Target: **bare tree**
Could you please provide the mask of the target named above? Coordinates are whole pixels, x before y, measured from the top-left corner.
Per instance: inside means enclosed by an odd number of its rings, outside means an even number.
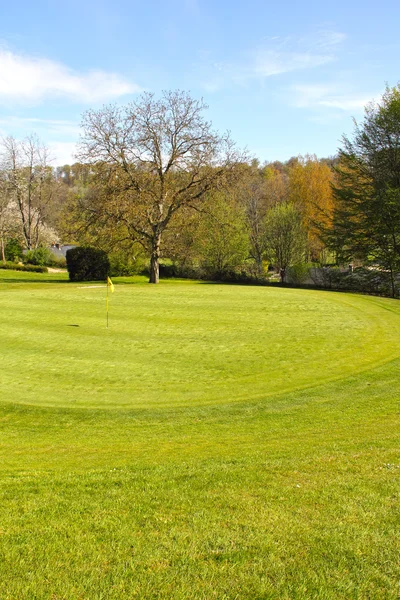
[[[287,188],[286,175],[271,167],[260,168],[257,161],[253,161],[252,165],[243,170],[243,175],[239,183],[235,187],[235,193],[245,212],[250,244],[249,247],[249,256],[254,260],[257,273],[262,275],[263,271],[263,259],[265,258],[267,250],[266,223],[266,217],[269,210],[277,205],[287,200]]]
[[[22,141],[18,141],[11,137],[4,138],[2,143],[1,166],[3,182],[3,191],[7,201],[7,206],[10,202],[16,206],[19,214],[23,238],[27,249],[31,249],[38,246],[40,238],[40,229],[44,222],[44,211],[51,197],[52,189],[52,171],[48,164],[48,151],[35,136],[31,136]]]
[[[185,207],[199,208],[208,191],[215,189],[234,175],[236,165],[244,158],[239,156],[228,134],[223,136],[217,134],[203,116],[205,104],[182,91],[164,92],[160,100],[155,99],[154,94],[145,93],[135,102],[123,108],[108,106],[100,110],[86,112],[83,118],[83,135],[81,141],[79,157],[93,165],[103,186],[96,199],[86,204],[86,212],[93,221],[106,221],[119,228],[123,225],[127,238],[138,242],[150,253],[150,283],[157,283],[159,278],[159,264],[163,234],[179,211]]]
[[[6,194],[3,193],[3,189],[2,182],[0,182],[0,256],[2,261],[6,263],[5,248],[7,240],[13,237],[19,237],[20,231],[20,224],[18,211],[16,206],[9,201]]]
[[[306,244],[306,233],[301,219],[301,215],[295,206],[289,202],[275,205],[268,213],[266,221],[266,237],[269,256],[279,270],[282,284],[286,282],[286,278],[287,268],[304,260]]]
[[[266,185],[258,169],[256,170],[252,169],[244,176],[237,189],[237,193],[240,203],[244,210],[249,234],[249,255],[255,262],[257,270],[261,274],[263,270],[262,263],[266,250],[265,219],[268,207],[266,193]]]

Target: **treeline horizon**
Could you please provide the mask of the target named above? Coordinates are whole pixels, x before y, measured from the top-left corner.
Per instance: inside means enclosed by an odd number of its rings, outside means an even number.
[[[331,171],[338,157],[318,158],[314,155],[304,157],[300,155],[284,161],[261,162],[257,158],[241,165],[242,175],[229,187],[210,193],[201,211],[189,208],[167,237],[163,258],[183,267],[201,266],[201,271],[212,277],[233,272],[244,265],[251,276],[260,275],[263,270],[262,263],[268,269],[263,238],[265,233],[264,220],[268,209],[290,199],[300,205],[299,194],[294,191],[300,184],[303,195],[307,187],[313,186],[314,194],[317,187],[321,185],[320,196],[331,196],[326,183],[331,180]],[[30,236],[31,244],[27,243],[27,237],[19,234],[17,221],[23,220],[14,210],[14,227],[9,229],[9,236],[20,241],[22,247],[28,250],[55,243],[93,245],[109,252],[114,265],[118,264],[121,273],[133,273],[143,269],[147,258],[140,247],[133,241],[125,239],[86,221],[77,223],[89,204],[95,200],[99,174],[95,164],[77,162],[54,167],[45,166],[45,178],[41,169],[37,168],[41,173],[41,183],[33,187],[33,198],[38,191],[42,202],[39,212],[37,202],[32,203],[32,231],[40,235]],[[299,247],[292,250],[300,255],[307,249],[303,239]],[[7,234],[2,228],[3,248],[7,249]],[[252,268],[251,261],[256,261],[256,267]]]
[[[143,94],[136,102],[124,107],[110,106],[84,113],[77,163],[53,168],[49,166],[45,147],[33,136],[21,142],[7,137],[3,142],[0,176],[0,236],[3,261],[7,258],[7,243],[18,240],[25,249],[32,250],[54,240],[98,247],[110,255],[114,272],[134,273],[149,263],[150,283],[158,283],[160,260],[175,274],[218,278],[261,279],[267,277],[271,266],[278,272],[282,283],[286,282],[289,270],[301,272],[311,267],[352,263],[390,273],[392,296],[398,293],[396,278],[400,268],[399,232],[400,226],[400,92],[398,87],[387,89],[380,102],[366,106],[364,122],[355,125],[352,137],[345,137],[337,156],[322,158],[311,155],[292,157],[286,161],[260,162],[238,149],[228,134],[218,134],[204,118],[205,105],[185,92],[178,91],[164,92],[160,99],[149,93]]]

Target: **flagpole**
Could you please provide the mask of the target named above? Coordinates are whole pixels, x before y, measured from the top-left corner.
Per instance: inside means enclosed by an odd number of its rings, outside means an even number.
[[[106,295],[106,327],[108,330],[109,322],[109,313],[108,308],[109,304],[108,299],[109,289],[108,280],[106,286],[107,290]]]
[[[115,292],[114,291],[114,286],[110,278],[108,277],[107,276],[106,285],[107,290],[106,293],[106,327],[108,330],[109,324],[109,288],[111,293]]]

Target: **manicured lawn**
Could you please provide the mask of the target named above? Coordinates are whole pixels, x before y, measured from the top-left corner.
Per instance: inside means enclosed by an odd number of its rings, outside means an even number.
[[[116,291],[110,298],[110,328],[105,327],[105,288],[67,283],[63,276],[0,272],[0,301],[2,324],[0,331],[0,600],[45,599],[218,598],[325,599],[398,598],[400,577],[399,508],[400,302],[348,294],[168,281],[151,287],[142,279],[115,279]]]

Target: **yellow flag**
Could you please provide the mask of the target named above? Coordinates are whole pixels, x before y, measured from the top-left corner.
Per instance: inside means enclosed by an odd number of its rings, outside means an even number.
[[[114,291],[114,285],[111,280],[110,277],[107,277],[107,285],[109,288],[112,294]]]

